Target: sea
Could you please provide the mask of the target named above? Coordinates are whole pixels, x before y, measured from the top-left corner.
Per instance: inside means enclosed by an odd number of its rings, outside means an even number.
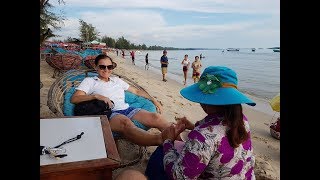
[[[201,59],[202,65],[202,71],[209,66],[226,66],[232,69],[237,73],[238,81],[238,88],[240,91],[258,98],[268,101],[278,94],[280,91],[280,52],[275,52],[271,49],[265,48],[258,48],[254,51],[249,48],[240,48],[239,51],[227,51],[223,49],[197,50],[168,50],[167,56],[169,61],[167,76],[179,83],[183,84],[183,74],[181,61],[183,60],[185,54],[187,54],[190,62],[192,63],[196,56],[205,56]],[[153,71],[160,74],[159,78],[161,81],[162,77],[160,71],[160,59],[162,55],[162,50],[148,50],[146,51],[136,51],[135,56],[135,65],[144,68],[145,62],[145,56],[148,52],[150,66],[149,71]],[[193,84],[192,74],[192,70],[190,67],[187,77],[187,85]],[[131,58],[128,52],[126,52],[126,59],[131,62]]]

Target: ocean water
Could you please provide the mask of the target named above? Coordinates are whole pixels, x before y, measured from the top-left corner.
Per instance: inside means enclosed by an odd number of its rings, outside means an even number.
[[[194,56],[202,54],[205,58],[201,59],[202,65],[202,71],[209,66],[226,66],[236,71],[238,78],[238,89],[247,94],[263,99],[269,100],[280,92],[280,52],[273,52],[272,49],[257,49],[253,53],[250,48],[244,48],[239,51],[226,51],[222,52],[222,49],[210,50],[168,50],[167,56],[169,61],[168,70],[168,76],[173,79],[182,84],[183,82],[183,74],[181,62],[183,59],[185,54],[187,54],[191,63],[194,61]],[[162,51],[138,51],[134,54],[136,55],[135,60],[136,65],[142,67],[145,65],[145,57],[146,53],[149,53],[149,60],[150,66],[149,70],[153,71],[160,72],[160,59],[162,55]],[[193,84],[192,75],[192,69],[190,68],[188,72],[188,76],[187,85]],[[131,56],[126,56],[127,61],[131,61]],[[162,79],[161,74],[158,79]]]

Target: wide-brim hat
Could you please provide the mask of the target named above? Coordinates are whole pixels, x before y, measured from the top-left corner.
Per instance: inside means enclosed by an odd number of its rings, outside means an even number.
[[[240,104],[244,103],[254,107],[257,104],[237,89],[238,82],[236,73],[231,69],[226,67],[220,66],[210,66],[205,69],[202,74],[200,78],[199,82],[196,83],[181,90],[180,93],[183,97],[191,101],[203,104],[214,105],[227,105]]]

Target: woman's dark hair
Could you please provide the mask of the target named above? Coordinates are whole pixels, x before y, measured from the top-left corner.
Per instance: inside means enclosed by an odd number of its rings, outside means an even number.
[[[242,107],[241,104],[238,104],[234,105],[229,105],[223,106],[224,108],[224,122],[229,128],[229,130],[227,132],[227,136],[229,143],[233,148],[237,148],[238,146],[249,138],[249,135],[245,128],[244,122],[243,119]]]
[[[110,60],[112,63],[114,69],[117,65],[115,62],[113,62],[112,58],[104,54],[98,54],[100,55],[96,56],[95,61],[95,65],[97,66],[100,60],[103,59],[108,59],[106,58],[110,59]]]
[[[100,55],[96,56],[95,61],[95,65],[99,65],[98,64],[101,59],[106,59],[107,58],[111,60],[111,62],[113,62],[112,58],[104,54],[98,54]]]

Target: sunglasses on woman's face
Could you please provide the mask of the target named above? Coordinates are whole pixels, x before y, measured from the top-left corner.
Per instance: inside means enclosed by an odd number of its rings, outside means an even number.
[[[109,66],[104,65],[100,65],[98,66],[100,70],[106,70],[106,68],[109,70],[113,70],[114,69],[113,65],[107,65]]]

